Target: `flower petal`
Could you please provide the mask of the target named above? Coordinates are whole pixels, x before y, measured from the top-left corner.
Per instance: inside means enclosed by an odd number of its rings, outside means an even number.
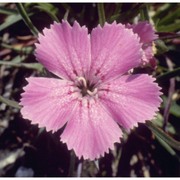
[[[104,153],[109,151],[109,148],[113,149],[114,147],[114,143],[120,141],[121,134],[122,134],[120,129],[118,125],[102,108],[97,101],[83,97],[82,101],[79,101],[79,103],[76,109],[72,119],[68,122],[66,127],[62,135],[61,136],[61,140],[65,143],[67,143],[68,149],[74,149],[75,153],[79,158],[80,159],[82,155],[84,159],[88,159],[93,160],[100,157],[100,155],[104,156]]]
[[[102,28],[99,26],[96,28],[92,30],[91,37],[91,49],[92,57],[91,72],[94,76],[98,76],[103,81],[111,78],[116,77],[125,73],[132,68],[133,68],[139,65],[141,60],[142,53],[141,49],[141,45],[139,42],[139,38],[136,33],[135,35],[130,29],[125,28],[125,26],[121,24],[117,24],[114,22],[113,24],[109,24],[105,23],[104,27]]]
[[[142,48],[144,51],[143,50],[142,65],[152,64],[151,63],[150,61],[153,60],[153,54],[154,56],[152,41],[153,41],[158,38],[158,35],[155,34],[155,30],[154,30],[152,25],[146,21],[142,21],[137,24],[127,24],[126,27],[133,30],[134,33],[137,33],[140,38],[140,42],[143,43]]]
[[[53,130],[52,131],[56,131],[64,125],[72,115],[74,107],[75,107],[76,101],[78,95],[74,92],[73,94],[74,89],[73,84],[74,83],[63,80],[47,78],[38,78],[32,77],[27,79],[28,83],[28,84],[24,89],[25,92],[21,94],[22,98],[21,99],[20,105],[22,105],[21,113],[23,117],[23,118],[28,119],[34,124],[39,124],[40,127],[46,127],[47,131]]]
[[[146,21],[142,21],[142,22],[137,23],[139,24],[132,24],[134,25],[127,24],[126,27],[131,29],[132,27],[133,32],[138,34],[139,38],[140,36],[140,41],[143,43],[147,43],[151,42],[159,37],[157,36],[159,35],[156,35],[152,25],[150,24]]]
[[[36,44],[36,50],[35,54],[39,62],[43,64],[48,70],[62,78],[74,80],[78,76],[86,76],[89,70],[91,58],[90,57],[90,39],[87,28],[85,26],[81,27],[75,20],[75,22],[72,28],[66,20],[61,23],[55,23],[51,25],[50,29],[45,28],[43,31],[44,36],[40,34],[38,39],[40,44]]]
[[[136,75],[125,75],[121,77],[115,81],[112,81],[106,84],[102,84],[99,90],[99,97],[101,102],[117,122],[125,128],[129,129],[137,125],[138,122],[143,122],[143,123],[147,120],[151,120],[156,114],[156,110],[157,112],[159,107],[162,100],[159,97],[161,93],[160,88],[157,84],[153,82],[155,79],[148,75],[144,74],[138,74]]]

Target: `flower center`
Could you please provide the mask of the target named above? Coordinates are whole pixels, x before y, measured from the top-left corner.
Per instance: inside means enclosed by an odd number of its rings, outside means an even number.
[[[81,91],[81,93],[83,97],[87,95],[93,96],[97,94],[97,88],[95,88],[95,85],[90,83],[90,82],[83,77],[78,77],[78,79],[77,79],[79,83],[77,86]]]

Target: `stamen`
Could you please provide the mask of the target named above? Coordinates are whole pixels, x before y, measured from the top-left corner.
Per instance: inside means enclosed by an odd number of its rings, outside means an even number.
[[[87,90],[87,93],[91,96],[95,95],[97,93],[97,89],[96,87],[93,91]]]
[[[87,83],[85,78],[83,77],[78,77],[77,79],[78,81],[82,81],[84,87],[87,88]]]

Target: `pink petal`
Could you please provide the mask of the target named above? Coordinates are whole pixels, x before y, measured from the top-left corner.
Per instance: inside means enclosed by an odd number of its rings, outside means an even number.
[[[78,157],[80,159],[82,155],[84,159],[87,159],[94,160],[94,159],[104,155],[104,153],[109,151],[109,148],[113,149],[114,147],[114,143],[120,141],[120,139],[119,139],[122,135],[122,133],[119,127],[115,121],[109,116],[99,104],[98,102],[93,99],[89,99],[85,97],[84,96],[81,102],[79,99],[78,105],[73,116],[74,117],[68,122],[66,127],[62,135],[61,136],[61,140],[65,143],[67,143],[68,149],[73,149]]]
[[[40,127],[46,127],[47,131],[53,130],[52,131],[56,131],[64,125],[72,115],[74,107],[75,107],[76,101],[78,95],[74,92],[75,93],[71,93],[74,91],[73,83],[64,80],[47,78],[38,78],[32,77],[27,79],[28,83],[28,84],[24,89],[25,92],[21,94],[22,98],[21,99],[20,105],[22,105],[21,113],[23,117],[23,118],[28,119],[34,124],[39,124]]]
[[[145,21],[144,22],[140,22],[137,24],[132,24],[134,25],[127,24],[126,27],[133,30],[134,33],[137,33],[140,38],[141,43],[143,43],[142,49],[144,50],[143,53],[142,61],[142,65],[151,64],[150,62],[153,58],[154,53],[153,52],[152,45],[152,41],[153,41],[159,37],[155,34],[155,30],[154,30],[152,25]]]
[[[43,35],[39,34],[39,44],[35,44],[37,48],[35,54],[39,62],[43,64],[48,70],[62,78],[74,80],[78,74],[78,76],[85,76],[89,72],[90,62],[91,61],[90,56],[90,39],[87,28],[85,26],[81,27],[75,20],[75,22],[72,28],[66,20],[61,23],[55,23],[51,25],[50,29],[45,28],[43,31]]]
[[[152,58],[153,60],[153,55],[154,55],[152,47],[152,43],[150,43],[145,47],[143,47],[144,53],[143,51],[144,54],[142,55],[144,55],[142,59],[144,61],[142,62],[146,64],[145,65],[149,63]]]
[[[141,49],[141,43],[140,45],[138,36],[121,24],[116,24],[115,22],[112,24],[108,24],[106,23],[102,29],[99,25],[98,27],[93,29],[91,35],[91,46],[92,56],[91,73],[95,76],[97,76],[101,78],[101,80],[105,80],[116,77],[139,65],[142,56]]]
[[[138,74],[136,75],[125,75],[114,81],[104,84],[102,84],[100,89],[99,96],[101,102],[107,110],[118,123],[127,129],[132,128],[137,125],[138,122],[143,122],[143,123],[147,120],[151,120],[156,114],[156,110],[157,112],[159,107],[162,100],[159,97],[161,93],[160,88],[157,84],[153,82],[155,79],[148,75],[144,74]]]
[[[152,25],[145,21],[144,22],[140,22],[137,24],[130,25],[129,23],[126,27],[128,28],[132,28],[133,32],[138,34],[139,38],[140,36],[140,41],[143,43],[147,43],[151,42],[159,37],[156,35]]]

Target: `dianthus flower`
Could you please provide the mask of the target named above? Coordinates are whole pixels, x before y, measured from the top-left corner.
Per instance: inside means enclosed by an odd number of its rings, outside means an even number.
[[[78,157],[93,160],[102,156],[111,149],[114,149],[114,142],[120,142],[120,137],[122,137],[122,132],[119,126],[120,125],[129,130],[138,124],[138,122],[144,122],[153,118],[158,110],[161,102],[160,95],[160,88],[154,81],[156,79],[146,74],[138,74],[134,75],[126,73],[131,69],[140,65],[143,53],[142,46],[140,39],[136,33],[122,25],[115,22],[111,24],[105,23],[103,28],[99,26],[93,29],[90,35],[85,25],[82,27],[75,21],[72,28],[66,20],[61,23],[55,23],[48,29],[43,29],[43,35],[39,34],[39,43],[36,44],[36,49],[35,54],[38,61],[59,78],[31,77],[27,79],[28,83],[24,88],[20,104],[22,105],[21,111],[23,118],[29,119],[34,124],[39,124],[39,127],[46,127],[47,131],[54,132],[65,126],[64,130],[60,137],[62,142],[66,143],[69,150],[73,149]]]

